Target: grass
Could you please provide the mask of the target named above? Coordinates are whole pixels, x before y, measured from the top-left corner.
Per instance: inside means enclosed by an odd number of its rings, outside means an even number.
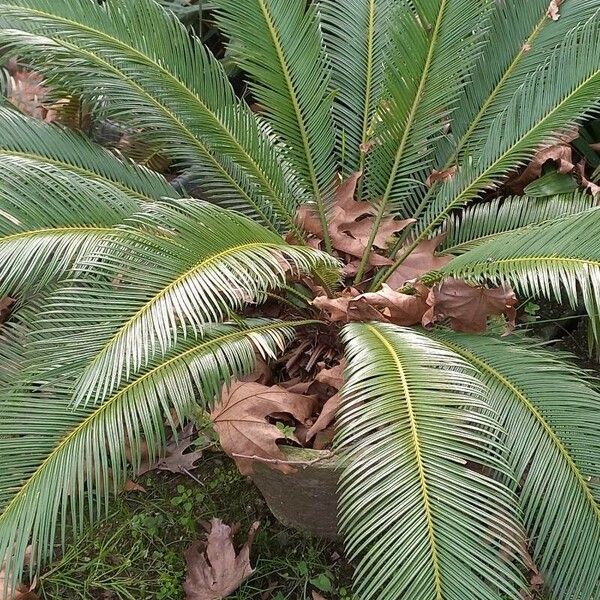
[[[78,540],[69,544],[64,554],[42,574],[39,580],[39,597],[45,600],[184,600],[182,585],[185,578],[184,552],[193,540],[203,537],[202,522],[217,516],[228,524],[241,522],[240,542],[253,521],[260,520],[261,526],[251,553],[255,573],[230,598],[240,600],[296,600],[311,599],[313,589],[329,599],[349,600],[353,598],[350,589],[351,570],[341,557],[342,551],[339,547],[285,528],[275,521],[254,485],[240,474],[231,462],[220,455],[206,453],[194,473],[200,483],[185,475],[154,473],[143,476],[139,482],[147,491],[123,493],[113,502],[110,517],[93,527],[88,528]]]

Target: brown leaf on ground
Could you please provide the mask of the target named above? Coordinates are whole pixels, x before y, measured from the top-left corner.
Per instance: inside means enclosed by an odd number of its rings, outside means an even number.
[[[366,293],[359,296],[372,306],[376,307],[387,320],[398,325],[410,326],[420,322],[424,314],[428,309],[427,298],[430,290],[418,282],[414,284],[415,290],[415,294],[407,294],[396,291],[386,284],[383,284],[380,291],[373,293]]]
[[[339,391],[344,383],[344,371],[346,367],[346,362],[343,358],[340,363],[330,368],[322,368],[316,376],[315,380],[325,384]]]
[[[579,136],[578,131],[574,131],[564,137],[563,142],[543,149],[537,152],[521,175],[516,178],[507,180],[506,186],[513,192],[521,195],[526,187],[542,175],[544,164],[549,161],[556,163],[558,172],[564,174],[570,174],[575,168],[573,161],[573,151],[569,143]]]
[[[340,398],[339,394],[335,394],[334,396],[330,397],[324,405],[315,423],[311,426],[306,435],[306,442],[310,442],[318,433],[327,429],[333,422],[340,403]]]
[[[354,288],[346,289],[339,298],[332,298],[321,296],[314,299],[312,304],[325,313],[331,322],[340,322],[367,321],[371,320],[395,323],[399,325],[413,325],[420,322],[424,313],[429,307],[426,302],[429,292],[428,288],[419,283],[415,283],[415,294],[400,293],[384,283],[380,292],[359,294]]]
[[[25,114],[46,122],[56,121],[57,113],[49,104],[49,90],[44,84],[43,76],[39,73],[14,67],[10,69],[10,81],[8,99],[15,107]]]
[[[515,326],[517,297],[511,287],[505,286],[490,288],[470,285],[459,279],[451,278],[435,286],[430,292],[427,302],[431,307],[423,317],[423,325],[428,326],[448,319],[450,325],[454,330],[466,333],[476,333],[486,331],[488,317],[494,315],[506,315],[510,329]]]
[[[559,20],[560,16],[560,12],[559,8],[563,0],[551,0],[550,4],[547,11],[547,16],[554,21]]]
[[[232,594],[253,572],[250,562],[250,551],[259,523],[253,523],[248,534],[248,539],[237,555],[233,543],[233,530],[219,519],[213,518],[211,522],[211,527],[206,544],[199,541],[194,542],[185,552],[185,556],[187,567],[187,575],[184,584],[186,600],[220,600]]]
[[[597,184],[587,179],[585,172],[585,165],[586,167],[585,159],[583,159],[577,164],[576,169],[577,175],[579,176],[580,182],[582,187],[590,192],[594,197],[598,197],[600,194],[600,185]]]
[[[441,234],[431,239],[421,242],[396,270],[392,274],[388,279],[387,284],[393,289],[399,289],[412,280],[416,280],[427,272],[439,270],[451,261],[452,257],[436,255],[435,251],[439,244],[443,241],[445,234]],[[402,255],[403,249],[401,248],[398,255]]]
[[[189,423],[180,433],[177,440],[172,440],[166,447],[165,452],[165,456],[151,465],[145,460],[136,474],[140,475],[153,470],[167,471],[174,473],[187,473],[195,468],[195,463],[202,457],[202,451],[196,450],[187,452],[193,444],[195,440],[191,439],[194,429],[194,423]]]
[[[16,300],[10,297],[5,297],[0,300],[0,326],[8,319],[15,304]]]
[[[453,166],[449,168],[442,171],[434,170],[429,176],[426,181],[426,186],[430,187],[437,182],[442,182],[452,178],[456,174],[457,170],[457,166]]]
[[[354,200],[357,183],[363,173],[357,172],[339,184],[334,197],[333,206],[328,219],[328,230],[334,249],[343,254],[361,259],[365,252],[374,221],[375,208],[371,203]],[[389,241],[395,233],[401,231],[414,220],[410,219],[399,221],[390,216],[382,219],[373,242],[374,248],[385,249]],[[304,230],[317,238],[320,242],[323,238],[323,229],[314,205],[304,205],[299,208],[297,219]],[[369,255],[369,265],[375,266],[391,265],[389,259],[372,251]]]
[[[124,492],[137,492],[146,493],[147,491],[143,486],[130,479],[129,479],[123,484],[123,488],[122,488]]]
[[[5,600],[38,600],[38,596],[34,593],[35,581],[31,586],[27,586],[21,583],[17,583],[14,590],[10,590],[6,596]],[[0,564],[0,595],[4,594],[5,587],[11,578],[11,573],[6,573],[6,566],[5,561],[3,558]],[[30,546],[26,549],[25,556],[25,565],[30,564],[31,559],[32,547]]]
[[[221,398],[211,413],[212,420],[223,450],[234,459],[241,473],[247,475],[253,472],[254,457],[268,461],[270,466],[285,473],[293,472],[291,465],[285,463],[285,456],[277,445],[277,441],[286,438],[281,430],[267,420],[270,415],[286,413],[302,424],[312,415],[315,401],[313,397],[297,394],[278,386],[265,386],[257,383],[235,382],[228,388],[224,386]]]
[[[311,593],[312,595],[312,600],[326,600],[326,598],[319,593],[313,590]]]
[[[270,366],[262,357],[258,356],[256,358],[256,366],[253,372],[245,376],[240,378],[240,381],[249,382],[256,382],[265,385],[269,385],[273,383],[273,374]]]

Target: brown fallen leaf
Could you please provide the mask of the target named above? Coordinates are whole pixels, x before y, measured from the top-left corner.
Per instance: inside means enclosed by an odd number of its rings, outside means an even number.
[[[372,306],[376,307],[388,321],[400,325],[408,326],[416,324],[420,322],[424,313],[428,310],[427,299],[430,290],[418,282],[414,284],[415,294],[408,294],[399,292],[393,289],[388,284],[383,284],[380,291],[373,293],[365,293],[358,297],[366,301]]]
[[[128,479],[123,485],[122,491],[127,492],[137,492],[146,493],[147,491],[143,486],[130,479]]]
[[[417,279],[429,271],[435,271],[439,270],[449,262],[452,258],[448,256],[439,256],[434,253],[439,244],[443,241],[445,234],[441,234],[431,239],[421,242],[396,270],[392,274],[388,279],[387,284],[393,289],[399,289],[404,286],[407,282]],[[401,255],[403,251],[402,247],[397,255]]]
[[[333,422],[340,404],[340,397],[338,393],[328,399],[324,405],[315,423],[311,426],[306,434],[306,442],[310,442],[318,433],[327,429]]]
[[[426,186],[430,187],[437,182],[442,182],[452,178],[456,174],[457,170],[457,166],[453,166],[449,168],[441,171],[435,170],[430,174],[426,181]]]
[[[328,218],[328,230],[334,249],[341,253],[361,259],[367,249],[367,244],[374,221],[375,207],[368,202],[354,200],[357,183],[361,176],[362,172],[356,172],[338,186],[333,201],[333,207]],[[374,248],[385,249],[391,237],[415,221],[410,219],[400,221],[388,216],[381,221],[373,242]],[[298,211],[297,220],[304,230],[313,235],[320,241],[323,239],[323,231],[320,220],[313,205],[302,205]],[[388,258],[374,252],[369,253],[369,265],[374,266],[380,266],[392,264]]]
[[[35,587],[35,579],[30,587],[18,582],[13,590],[9,590],[5,597],[1,596],[5,600],[38,600],[37,594],[33,591]],[[3,558],[0,564],[0,595],[4,594],[5,586],[8,586],[7,581],[10,581],[11,577],[11,573],[7,573],[6,568],[6,562]],[[25,565],[29,565],[31,561],[32,548],[30,545],[25,552]]]
[[[587,190],[595,197],[600,196],[600,185],[597,184],[587,179],[585,172],[585,159],[583,159],[576,165],[576,172],[579,177],[580,181],[582,187]]]
[[[15,304],[16,300],[10,297],[5,297],[0,300],[0,325],[4,323],[8,319]]]
[[[202,457],[202,451],[198,450],[188,451],[195,441],[191,439],[194,428],[194,423],[190,423],[180,432],[178,441],[173,440],[165,447],[165,456],[151,465],[145,460],[141,465],[136,475],[141,475],[147,472],[155,470],[164,471],[168,471],[174,473],[187,473],[195,468],[195,463]]]
[[[509,329],[515,326],[517,297],[511,287],[505,286],[493,288],[486,288],[482,286],[472,286],[460,279],[450,278],[435,286],[430,292],[427,302],[431,307],[423,317],[423,325],[428,326],[448,319],[450,325],[454,330],[466,333],[476,333],[486,331],[488,316],[504,314],[508,318]]]
[[[547,10],[547,16],[554,21],[559,20],[560,16],[560,12],[559,8],[563,0],[551,0],[550,4]]]
[[[338,298],[330,298],[326,296],[321,296],[314,299],[311,303],[326,314],[330,321],[337,322],[367,321],[371,320],[389,322],[406,326],[417,324],[429,307],[426,302],[430,290],[417,281],[414,294],[408,294],[397,291],[384,283],[380,292],[359,294],[354,288],[346,289]]]
[[[517,194],[522,194],[526,186],[542,176],[544,164],[549,161],[556,163],[558,173],[569,174],[576,168],[573,162],[573,150],[569,143],[579,136],[578,130],[574,130],[563,137],[561,143],[550,146],[541,150],[536,153],[524,171],[516,178],[510,179],[506,182],[506,186],[513,192]]]
[[[312,600],[326,600],[326,598],[319,593],[314,590],[311,592],[312,596]]]
[[[200,541],[196,541],[186,550],[185,555],[187,567],[187,575],[184,584],[186,600],[219,600],[225,598],[234,592],[253,572],[250,562],[250,551],[259,523],[253,523],[249,531],[247,541],[236,556],[234,545],[232,528],[225,525],[220,519],[212,518],[211,527],[206,544]]]
[[[289,415],[302,424],[312,415],[315,401],[313,397],[294,393],[279,386],[267,386],[250,382],[235,382],[228,388],[224,386],[221,399],[210,414],[223,450],[234,459],[241,473],[247,475],[253,472],[254,459],[266,459],[271,467],[286,473],[294,472],[293,467],[285,462],[285,456],[277,445],[277,441],[285,438],[284,433],[268,420],[268,416],[284,413]],[[293,436],[288,435],[288,439],[298,440]]]

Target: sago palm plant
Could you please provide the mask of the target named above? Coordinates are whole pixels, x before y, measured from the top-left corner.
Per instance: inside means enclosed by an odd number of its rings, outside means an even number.
[[[161,451],[169,424],[213,403],[223,383],[254,369],[257,354],[273,358],[308,327],[340,335],[347,363],[334,450],[341,456],[340,528],[356,571],[356,593],[360,599],[403,600],[521,599],[528,588],[527,572],[534,563],[554,600],[589,600],[600,597],[600,396],[593,378],[565,358],[520,335],[465,334],[448,327],[411,327],[389,314],[386,323],[348,316],[345,326],[311,305],[310,288],[329,301],[361,292],[392,291],[407,301],[461,279],[483,294],[496,286],[513,287],[523,301],[536,296],[586,307],[593,335],[599,335],[600,211],[589,194],[549,199],[500,198],[489,193],[544,146],[556,143],[600,106],[600,15],[593,0],[453,0],[217,0],[217,23],[248,83],[243,99],[236,95],[218,60],[155,0],[0,0],[0,48],[44,74],[55,93],[79,95],[100,116],[125,124],[199,187],[203,199],[185,198],[160,175],[104,150],[77,133],[18,114],[7,105],[0,107],[0,296],[17,300],[2,330],[0,377],[0,549],[15,582],[23,571],[26,548],[31,545],[33,571],[49,560],[69,521],[77,532],[85,519],[103,515],[108,497],[139,464],[142,439],[153,456]],[[333,226],[342,182],[349,179],[345,210],[363,206],[360,239]],[[259,304],[275,296],[295,306],[290,321],[269,318]],[[364,252],[354,254],[338,242],[339,234],[360,242]],[[388,244],[382,226],[398,233]]]

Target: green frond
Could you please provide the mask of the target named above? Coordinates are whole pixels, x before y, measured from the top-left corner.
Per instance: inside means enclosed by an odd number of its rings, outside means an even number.
[[[480,244],[452,260],[442,271],[450,275],[479,281],[508,282],[518,288],[524,297],[538,297],[553,298],[560,302],[565,298],[574,308],[582,301],[593,323],[599,320],[593,318],[600,314],[599,302],[600,294],[600,208],[594,208],[584,212],[548,222],[540,226],[534,226],[502,234]],[[600,331],[595,331],[596,336],[600,336]]]
[[[344,3],[333,0],[323,0],[319,3],[324,39],[332,70],[331,85],[334,95],[333,115],[338,135],[337,149],[343,177],[348,176],[357,171],[363,171],[366,154],[363,150],[369,139],[382,92],[384,69],[390,47],[390,32],[393,15],[393,0],[348,0]]]
[[[524,196],[499,199],[471,206],[450,218],[443,228],[447,235],[442,245],[444,252],[450,254],[460,254],[503,233],[524,227],[582,212],[595,206],[596,202],[591,195],[582,193],[535,198]]]
[[[112,185],[138,201],[150,201],[166,197],[179,197],[178,193],[162,176],[130,161],[122,160],[98,145],[92,143],[83,136],[20,114],[5,106],[0,105],[0,165],[4,157],[13,158],[21,158],[49,165],[101,183]],[[0,178],[4,177],[1,168]]]
[[[322,220],[323,230],[327,232],[325,216],[327,201],[335,172],[333,153],[335,135],[331,116],[332,100],[328,87],[329,73],[325,66],[324,49],[316,7],[311,3],[282,0],[218,0],[218,24],[231,39],[230,52],[232,57],[251,77],[250,88],[275,134],[285,156],[298,176],[303,187],[304,201],[312,200],[316,202]]]
[[[598,566],[600,562],[600,468],[598,460],[600,449],[600,394],[591,384],[586,373],[564,360],[562,356],[542,349],[530,340],[509,338],[502,341],[491,337],[459,335],[450,332],[432,335],[436,340],[471,364],[489,389],[488,398],[494,410],[500,415],[504,443],[509,451],[508,460],[515,475],[529,542],[533,550],[533,558],[555,600],[591,599],[600,581]]]
[[[310,248],[289,246],[281,238],[250,220],[199,200],[166,200],[155,205],[149,205],[104,240],[100,247],[81,261],[70,285],[64,285],[49,301],[39,320],[45,334],[37,349],[41,366],[53,362],[49,357],[56,353],[56,362],[67,372],[84,370],[77,384],[74,402],[99,401],[119,386],[120,382],[156,356],[164,355],[179,338],[201,331],[205,325],[225,320],[229,313],[265,300],[265,293],[284,285],[288,275],[337,269],[337,262],[330,256]]]
[[[340,524],[351,560],[357,560],[357,595],[362,599],[393,600],[464,600],[468,597],[489,600],[518,599],[521,582],[515,561],[521,537],[514,510],[514,497],[501,483],[481,472],[505,472],[502,446],[497,438],[498,429],[488,408],[484,387],[475,379],[475,371],[460,356],[413,330],[385,324],[350,324],[343,333],[348,363],[338,418],[337,449],[343,453],[344,468],[340,484]],[[482,469],[467,469],[466,461],[486,466]]]
[[[547,16],[549,2],[545,0],[530,0],[526,2],[496,2],[486,37],[487,42],[483,53],[474,70],[469,85],[464,88],[452,117],[452,134],[446,138],[446,151],[438,156],[438,168],[442,169],[461,162],[464,154],[477,155],[477,149],[485,142],[492,122],[505,108],[518,88],[546,62],[548,56],[572,29],[594,16],[598,9],[597,0],[564,0],[560,5],[560,18],[555,22]]]
[[[34,571],[52,557],[57,534],[57,520],[63,537],[66,522],[70,521],[77,532],[82,528],[86,514],[93,520],[104,515],[109,495],[119,490],[126,478],[129,453],[134,467],[139,467],[142,437],[147,444],[150,462],[157,457],[165,443],[166,423],[173,425],[172,408],[180,420],[191,416],[197,401],[207,408],[224,383],[233,377],[248,373],[254,368],[256,351],[267,359],[281,351],[293,336],[294,328],[304,323],[252,320],[239,325],[228,324],[210,327],[199,336],[190,335],[159,360],[151,361],[143,370],[133,374],[98,405],[72,408],[72,388],[66,381],[61,384],[36,383],[35,374],[27,386],[27,380],[7,398],[3,398],[0,414],[0,555],[13,548],[15,557],[10,557],[8,567],[15,567],[15,578],[22,571],[25,548],[33,542]]]
[[[9,295],[20,297],[35,290],[39,291],[69,270],[78,259],[89,251],[118,224],[138,210],[139,202],[111,184],[83,177],[75,173],[32,159],[6,155],[0,157],[0,263],[2,267],[0,275],[0,296]]]
[[[410,217],[425,191],[425,180],[431,170],[435,140],[443,135],[445,120],[455,110],[456,101],[480,52],[481,42],[481,28],[493,3],[488,0],[420,0],[414,3],[416,12],[411,2],[402,0],[394,10],[392,26],[392,44],[386,53],[386,75],[383,93],[384,100],[379,111],[379,122],[372,134],[373,148],[369,153],[367,163],[367,188],[369,198],[380,199],[383,206],[404,217]]]
[[[518,89],[504,109],[486,129],[485,140],[473,155],[461,162],[457,175],[441,185],[419,220],[419,228],[426,232],[430,231],[450,214],[452,210],[462,206],[499,182],[501,178],[531,157],[541,145],[550,144],[600,106],[600,45],[596,42],[600,34],[600,18],[593,18],[565,36],[556,50]]]
[[[137,128],[145,141],[183,167],[193,170],[201,180],[209,180],[212,193],[220,199],[236,197],[246,198],[247,204],[276,229],[285,230],[294,229],[293,218],[298,202],[296,186],[289,168],[284,166],[276,148],[247,106],[238,100],[220,64],[196,38],[191,37],[176,17],[152,0],[116,0],[100,5],[93,0],[1,0],[0,5],[0,43],[28,61],[65,89],[81,93],[94,101],[102,101],[108,91],[110,102],[102,105],[103,111]],[[237,177],[238,168],[244,174],[241,179]]]

